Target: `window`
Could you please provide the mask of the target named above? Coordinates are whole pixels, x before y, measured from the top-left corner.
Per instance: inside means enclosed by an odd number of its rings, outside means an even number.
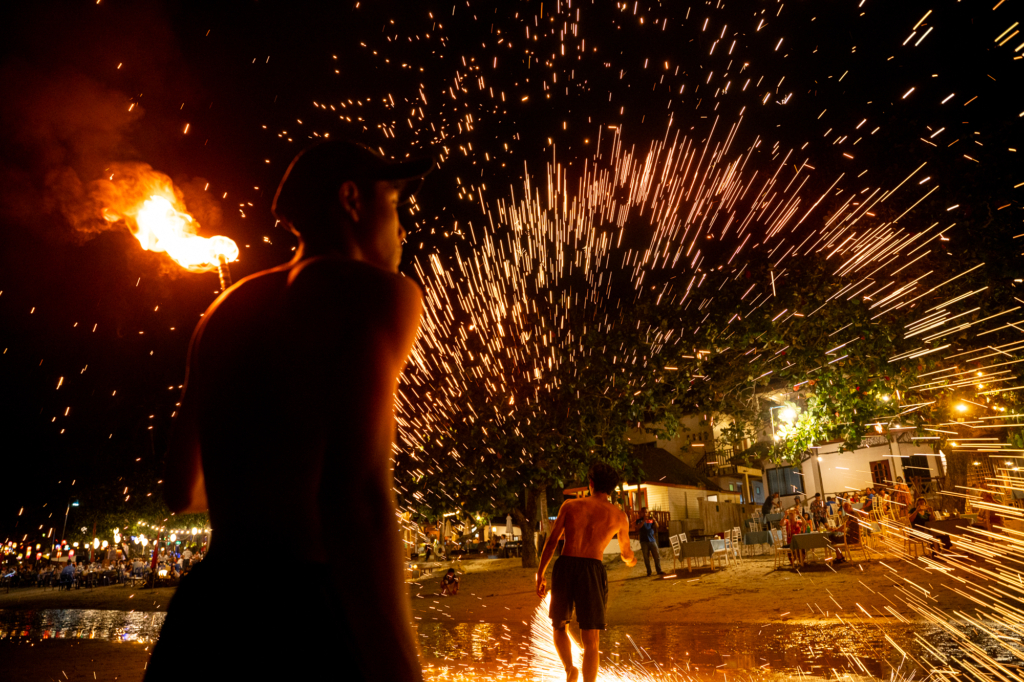
[[[770,494],[778,493],[782,495],[804,494],[802,475],[795,467],[780,467],[767,470],[767,481]]]

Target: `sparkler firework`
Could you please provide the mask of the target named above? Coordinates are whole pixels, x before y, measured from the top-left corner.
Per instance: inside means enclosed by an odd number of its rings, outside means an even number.
[[[873,603],[843,604],[817,621],[856,634],[904,621],[935,627],[960,646],[956,655],[919,636],[913,651],[887,640],[907,661],[891,678],[1022,680],[1024,510],[1022,389],[1017,369],[1023,360],[1020,202],[1016,164],[1021,113],[1004,100],[1024,63],[1013,4],[968,8],[954,3],[889,5],[853,0],[830,9],[787,3],[679,5],[555,1],[500,7],[467,1],[391,18],[383,8],[349,7],[358,39],[320,55],[324,79],[302,86],[302,103],[260,112],[260,161],[273,173],[255,179],[237,207],[256,216],[268,203],[258,187],[274,182],[297,148],[317,139],[349,136],[381,144],[398,156],[435,151],[440,167],[411,208],[410,272],[424,285],[425,322],[398,394],[397,492],[407,518],[504,514],[533,481],[566,488],[589,456],[623,457],[625,429],[643,429],[651,414],[695,415],[721,432],[744,404],[757,406],[770,392],[831,403],[791,429],[800,454],[829,436],[857,442],[876,433],[901,440],[940,464],[947,485],[927,496],[949,508],[994,512],[1000,521],[953,536],[951,551],[931,554],[932,538],[908,527],[899,513],[861,516],[876,527],[867,547],[889,584]],[[240,250],[226,237],[204,238],[170,179],[156,174],[140,179],[111,166],[90,206],[90,219],[126,224],[144,249],[165,252],[190,272],[219,271],[223,289]],[[80,428],[68,393],[93,401],[92,374],[73,382],[85,360],[50,377],[41,413],[54,436]],[[138,417],[147,446],[124,461],[156,459],[153,435],[169,428],[180,378],[162,379]],[[538,679],[563,679],[542,604],[533,618],[529,674]],[[645,657],[643,665],[602,666],[602,680],[693,679]],[[41,505],[11,540],[11,549],[56,539]],[[160,492],[157,483],[117,482],[125,502]],[[289,247],[272,245],[268,226],[251,241],[282,261]],[[948,592],[976,606],[948,613],[936,600]],[[271,70],[279,59],[244,53],[246,67]],[[164,339],[178,321],[128,331]],[[853,654],[842,676],[868,675]],[[188,123],[189,140],[205,136],[203,122]],[[905,568],[925,570],[928,581],[913,580]],[[138,305],[154,314],[164,298]],[[122,399],[111,379],[101,392]],[[985,32],[983,51],[967,32]]]

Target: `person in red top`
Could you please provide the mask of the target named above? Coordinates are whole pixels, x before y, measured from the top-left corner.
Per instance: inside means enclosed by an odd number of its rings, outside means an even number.
[[[782,524],[784,534],[785,546],[790,547],[794,535],[806,532],[807,528],[805,522],[798,516],[796,507],[792,507],[787,511],[787,515]],[[805,550],[800,550],[800,562],[802,563],[805,558]],[[790,563],[793,564],[793,551],[790,554]]]

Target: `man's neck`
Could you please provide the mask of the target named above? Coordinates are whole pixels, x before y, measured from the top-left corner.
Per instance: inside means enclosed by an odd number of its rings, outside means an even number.
[[[607,502],[610,502],[610,497],[608,493],[598,492],[593,492],[593,498]]]
[[[301,238],[291,262],[294,264],[311,258],[329,256],[333,256],[351,260],[365,260],[363,253],[354,239],[339,237],[338,239],[320,243],[308,243]]]

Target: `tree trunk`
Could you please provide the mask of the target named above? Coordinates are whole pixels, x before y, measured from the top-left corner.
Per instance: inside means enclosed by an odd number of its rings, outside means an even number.
[[[535,544],[535,528],[539,513],[539,500],[546,497],[546,486],[528,486],[521,497],[520,505],[512,510],[512,515],[521,528],[522,549],[521,554],[523,568],[535,568],[539,565],[538,549]]]
[[[550,529],[548,505],[548,497],[546,488],[542,488],[539,492],[538,507],[538,517],[540,528],[536,544],[538,552],[542,551],[547,539]]]

